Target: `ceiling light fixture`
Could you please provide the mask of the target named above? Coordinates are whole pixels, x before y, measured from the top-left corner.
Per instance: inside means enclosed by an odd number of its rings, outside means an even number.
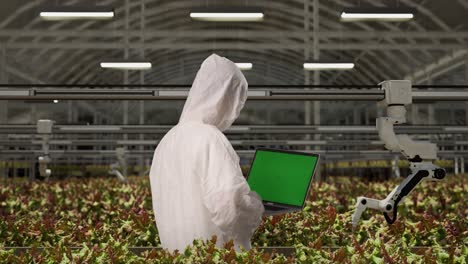
[[[305,70],[349,70],[354,68],[354,63],[331,62],[330,62],[315,62],[311,63],[304,63],[303,66]]]
[[[100,64],[101,68],[112,69],[131,70],[147,70],[151,68],[152,68],[152,64],[149,62],[101,62]]]
[[[251,63],[235,63],[238,68],[242,70],[251,70],[253,68],[253,64]]]
[[[217,22],[249,22],[262,21],[264,17],[264,13],[260,10],[255,8],[248,8],[230,7],[225,8],[203,8],[195,9],[190,12],[190,17],[195,20]]]
[[[43,12],[42,10],[39,15],[43,20],[71,20],[88,19],[99,20],[106,19],[110,19],[114,18],[115,14],[114,10],[111,8],[101,6],[91,7],[64,6],[63,6],[59,7],[45,8]]]
[[[351,9],[346,9],[342,11],[341,16],[341,21],[347,22],[360,21],[370,21],[374,20],[391,21],[405,21],[410,20],[414,18],[414,10],[405,9],[385,8],[355,8]]]

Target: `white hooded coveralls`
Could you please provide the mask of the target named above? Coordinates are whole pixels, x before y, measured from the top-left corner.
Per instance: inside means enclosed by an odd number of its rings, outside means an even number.
[[[150,174],[153,207],[157,226],[161,242],[163,248],[182,251],[196,239],[209,240],[213,235],[217,235],[217,245],[221,246],[233,238],[236,249],[240,246],[245,249],[251,249],[250,240],[254,230],[259,226],[264,209],[260,197],[250,190],[239,165],[239,158],[230,143],[221,131],[228,129],[239,115],[247,97],[247,81],[234,63],[223,57],[213,54],[204,61],[196,76],[184,107],[179,123],[168,132],[160,142],[155,151]]]

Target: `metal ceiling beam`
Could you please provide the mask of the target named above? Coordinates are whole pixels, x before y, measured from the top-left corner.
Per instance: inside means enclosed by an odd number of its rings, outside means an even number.
[[[164,27],[168,24],[161,24],[161,21],[157,21],[153,18],[156,17],[161,20],[167,19],[167,15],[158,13],[159,11],[153,8],[150,13],[151,21],[158,23],[158,26]],[[268,6],[272,7],[271,14],[276,16],[275,12],[281,10],[281,12],[285,11],[284,5],[280,5],[272,3]],[[323,19],[324,23],[330,28],[336,28],[339,23],[329,19]],[[182,5],[179,3],[170,4],[170,9],[174,9],[180,13],[180,10],[176,9],[186,9],[187,7],[186,5]],[[288,18],[293,25],[293,21],[292,18],[294,18],[293,13],[288,10],[294,11],[296,9],[287,9],[289,13],[285,14],[286,16],[285,18],[282,14],[281,19]],[[324,11],[328,12],[327,15],[335,15],[336,11],[334,10],[330,10],[326,8],[321,8],[322,13]],[[171,43],[181,41],[174,37],[173,38],[169,38]],[[115,23],[113,23],[113,27],[118,28],[121,26],[118,21]],[[63,50],[59,51],[54,51],[54,55],[59,53],[63,53]],[[132,19],[138,18],[138,15],[132,15]],[[171,21],[178,21],[182,19],[178,16],[178,20],[171,19]],[[38,38],[34,38],[33,42],[37,42]],[[367,30],[372,30],[372,28],[366,27]],[[359,77],[360,71],[355,74]],[[68,57],[66,58],[70,61],[74,61]],[[40,54],[45,50],[41,50],[38,54]],[[391,25],[388,23],[381,23],[387,25]],[[274,24],[268,24],[270,27]],[[80,30],[84,28],[80,26]],[[169,14],[174,16],[174,13]],[[355,23],[360,25],[362,23]],[[325,7],[322,4],[321,7]],[[159,14],[157,16],[154,14]]]
[[[422,31],[408,32],[402,32],[390,30],[391,31],[349,31],[326,31],[320,32],[319,37],[339,38],[341,42],[345,38],[351,37],[368,38],[384,37],[389,36],[408,39],[411,40],[418,37],[423,38],[424,41],[430,40],[434,35],[436,39],[444,38],[455,39],[460,37],[467,33],[466,31],[460,33],[451,31],[452,30],[445,28],[449,32],[441,31],[436,31],[426,32]],[[192,3],[174,2],[164,4],[164,8],[174,10],[170,15],[173,16],[177,15],[177,19],[170,23],[178,23],[180,24],[183,18],[177,14],[183,13]],[[162,21],[158,21],[165,18],[164,16],[155,16],[155,14],[161,14],[161,11],[155,8],[150,8],[148,22],[153,25]],[[281,31],[279,36],[277,31],[265,31],[270,34],[275,34],[273,38],[276,39],[281,39],[283,35],[293,34],[301,36],[297,37],[302,39],[304,32],[294,30],[288,31]],[[70,24],[70,22],[60,22],[50,27],[56,29],[48,32],[57,32],[62,33],[67,32],[65,36],[70,36],[73,32],[61,29],[62,28]],[[176,34],[181,34],[188,33],[190,38],[204,36],[197,33],[206,32],[211,32],[206,34],[219,33],[221,32],[216,32],[201,30],[187,30],[187,32],[176,31]],[[120,35],[122,38],[125,34],[125,31],[120,29],[122,25],[121,21],[114,21],[112,25],[113,30],[109,31],[111,33]],[[154,33],[161,33],[166,34],[167,38],[172,39],[186,37],[178,35],[174,36],[174,31],[157,31]],[[273,4],[268,8],[271,8],[271,12],[282,12],[286,4],[279,5],[277,4]],[[284,13],[285,16],[303,11],[293,7],[287,10],[288,13]],[[80,33],[92,33],[93,35],[102,32],[101,30],[79,30]],[[85,22],[78,28],[84,29],[98,22]],[[340,24],[332,19],[323,18],[324,23],[331,23]],[[139,15],[136,14],[131,17],[131,21],[135,21],[139,20]],[[249,32],[245,34],[254,34],[264,32],[263,30],[253,30],[256,32]],[[139,37],[141,32],[135,31],[134,33],[130,33],[130,35],[134,34],[136,39]],[[326,13],[327,15],[334,15],[327,10],[321,8],[321,12]],[[296,20],[290,19],[286,21],[290,24],[294,24]],[[390,23],[379,23],[379,25],[393,25]],[[283,17],[279,16],[275,13],[275,17],[283,19]],[[36,17],[33,23],[38,23],[38,19]],[[65,37],[56,35],[59,39],[63,39]],[[223,34],[232,33],[227,31],[220,33]],[[321,7],[327,8],[327,5],[321,5]],[[32,35],[34,30],[28,30]],[[295,3],[302,3],[301,1],[295,1]],[[413,21],[412,24],[418,23],[417,21]],[[243,34],[244,30],[240,30],[241,34]],[[330,29],[335,27],[326,26]],[[47,32],[42,29],[41,33]],[[271,26],[274,24],[268,24],[266,26]],[[148,32],[149,34],[153,34],[152,32]],[[88,25],[82,27],[84,24]],[[109,33],[103,32],[107,35]],[[220,36],[218,34],[214,37]],[[409,34],[411,37],[407,38]],[[102,33],[98,36],[101,37]],[[337,10],[333,10],[334,13]],[[169,25],[168,23],[163,25]],[[10,31],[5,33],[11,33]],[[255,36],[249,36],[253,38]],[[44,33],[47,34],[51,33]]]
[[[29,74],[22,71],[11,66],[7,64],[6,64],[4,65],[2,70],[3,70],[8,73],[20,78],[20,79],[33,83],[37,83],[38,81],[37,79],[33,77]]]
[[[427,79],[431,79],[441,75],[451,70],[455,69],[464,65],[466,60],[466,56],[468,55],[468,50],[459,50],[438,59],[433,63],[427,65],[423,67],[404,77],[404,79],[412,79],[412,81],[420,83],[426,81]]]
[[[257,43],[235,42],[222,42],[214,42],[196,43],[161,43],[157,42],[153,43],[130,43],[128,48],[135,49],[141,49],[154,50],[158,49],[177,50],[183,49],[190,50],[263,50],[303,50],[304,45],[299,43]],[[324,44],[321,49],[324,50],[438,50],[445,51],[450,50],[465,49],[467,44],[420,44],[416,45],[412,44],[375,44],[375,42],[363,42],[357,43]],[[125,43],[113,42],[78,41],[74,42],[42,42],[32,43],[28,42],[4,43],[6,49],[10,50],[25,49],[70,49],[103,50],[121,49],[125,48]]]
[[[171,9],[181,9],[188,7],[184,5],[181,5],[181,3],[176,3],[172,4],[172,2],[170,5]],[[279,5],[275,5],[272,11],[276,11],[277,8],[278,10]],[[155,14],[159,11],[158,10],[154,10],[155,12],[152,11],[150,14]],[[119,24],[112,25],[116,28],[118,28],[120,27]],[[325,21],[329,21],[331,22],[333,20],[329,20],[325,19]],[[180,13],[180,10],[176,10],[176,11]],[[340,35],[344,32],[340,32],[339,35]],[[64,23],[60,23],[64,25],[66,24]],[[391,25],[387,23],[386,25]],[[172,39],[175,39],[173,36]],[[116,30],[120,32],[122,31]],[[133,15],[132,18],[134,17]],[[136,15],[135,18],[137,17]],[[162,16],[157,16],[160,17]],[[384,24],[386,23],[381,23]]]
[[[295,22],[294,18],[295,18],[294,14],[298,12],[293,8],[284,9],[285,5],[279,5],[275,3],[268,4],[272,9],[270,11],[272,16],[275,16],[275,19],[282,20],[286,19],[289,23],[294,24]],[[175,13],[171,12],[167,15],[167,13],[163,14],[153,8],[151,12],[149,13],[151,18],[150,20],[159,26],[167,27],[170,24],[164,23],[167,19],[175,17]],[[331,28],[335,28],[340,27],[340,23],[335,21],[332,19],[322,19],[326,27]],[[179,9],[187,9],[188,5],[182,5],[178,2],[173,4],[171,3],[169,9],[175,9],[178,14],[182,12]],[[327,8],[323,5],[321,5],[321,11],[327,14],[332,16],[336,15],[336,10],[332,10]],[[179,16],[176,15],[177,19],[171,19],[172,23],[182,23],[183,19]],[[361,70],[354,73],[354,75],[359,78],[362,74],[359,72],[362,71],[366,72],[369,70],[361,68]],[[180,38],[171,37],[169,42],[181,42]],[[271,23],[265,25],[262,23],[262,26],[266,26],[276,28],[279,26]],[[276,12],[280,12],[278,11],[285,12],[289,12],[284,14],[281,13],[281,16],[277,16]],[[383,23],[383,22],[379,23],[387,26],[390,28],[391,23]],[[364,26],[364,23],[354,23],[357,25]],[[366,26],[365,29],[372,31],[372,28]],[[115,24],[114,27],[118,28],[121,24]],[[137,18],[137,16],[132,16],[132,20],[133,19]],[[165,21],[164,22],[162,24],[160,20]],[[56,52],[64,52],[62,51],[53,51]],[[157,40],[153,39],[153,41],[161,41]],[[34,42],[38,39],[34,39],[33,43]],[[252,26],[253,29],[257,28]],[[278,39],[272,39],[276,41]],[[159,20],[154,19],[155,17]]]
[[[269,38],[279,39],[294,38],[300,39],[306,36],[312,37],[313,33],[302,30],[248,30],[221,30],[217,29],[197,30],[154,30],[146,29],[142,31],[137,30],[128,32],[128,37],[133,38],[139,38],[142,36],[145,38],[195,38],[193,39],[206,38],[260,39]],[[331,30],[323,31],[318,31],[318,37],[321,39],[340,38],[340,41],[347,38],[357,39],[394,38],[401,38],[422,40],[427,38],[434,39],[447,39],[468,38],[468,31],[395,31],[391,30],[381,31],[367,31],[359,30],[349,31]],[[120,30],[80,30],[76,31],[57,29],[59,30],[22,30],[0,29],[0,37],[6,38],[35,37],[65,37],[88,38],[124,38],[127,33],[124,29]]]
[[[468,1],[464,0],[458,0],[458,3],[464,7],[464,9],[468,10]]]

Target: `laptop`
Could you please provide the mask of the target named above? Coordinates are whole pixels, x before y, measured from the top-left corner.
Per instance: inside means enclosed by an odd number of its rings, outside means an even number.
[[[248,174],[247,181],[252,191],[256,191],[262,199],[265,210],[265,215],[274,215],[297,211],[301,211],[304,206],[319,159],[319,155],[309,153],[260,148],[256,152]]]

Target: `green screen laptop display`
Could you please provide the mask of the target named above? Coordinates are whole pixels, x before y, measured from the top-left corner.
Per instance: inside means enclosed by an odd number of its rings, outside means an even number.
[[[313,156],[306,154],[295,154],[282,152],[263,150],[257,150],[248,178],[248,183],[252,190],[258,193],[264,201],[273,202],[290,205],[298,206],[302,206],[307,194],[308,188],[318,160],[318,156]]]

